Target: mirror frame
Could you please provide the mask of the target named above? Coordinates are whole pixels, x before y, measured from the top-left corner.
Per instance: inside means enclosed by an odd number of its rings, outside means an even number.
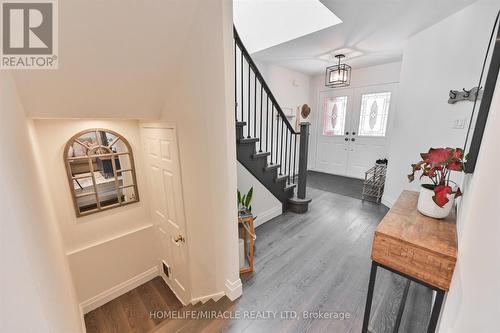
[[[497,79],[499,75],[500,63],[500,23],[496,35],[495,33],[495,27],[497,26],[500,14],[500,10],[496,18],[493,33],[492,31],[493,47],[493,51],[489,67],[486,78],[484,90],[481,103],[478,112],[476,120],[474,124],[472,124],[474,114],[472,113],[468,132],[466,136],[469,136],[469,131],[473,128],[473,133],[469,146],[467,137],[466,140],[464,149],[467,159],[465,163],[465,173],[469,174],[474,172],[481,145],[482,140],[490,109],[492,100],[495,90]],[[486,58],[488,57],[488,51],[487,49]],[[484,67],[482,72],[481,77],[484,73]]]
[[[111,209],[121,207],[130,204],[136,203],[140,201],[136,175],[136,171],[133,153],[131,145],[121,134],[111,130],[103,128],[91,128],[79,132],[72,136],[67,142],[63,151],[63,159],[66,169],[67,177],[70,190],[75,211],[77,217],[85,216]],[[69,148],[83,135],[89,133],[95,133],[97,138],[99,132],[106,132],[114,135],[116,139],[105,148],[110,147],[116,142],[120,140],[124,143],[127,149],[127,153],[107,153],[106,155],[112,156],[129,155],[130,168],[124,171],[131,171],[133,184],[125,187],[134,187],[135,195],[135,199],[133,200],[124,202],[118,197],[118,202],[107,206],[101,207],[101,204],[96,186],[95,177],[92,176],[93,182],[92,186],[94,190],[96,201],[96,208],[86,211],[81,212],[78,204],[73,182],[75,178],[72,173],[70,162],[71,160],[86,159],[89,163],[89,168],[92,173],[93,167],[92,158],[101,156],[99,154],[82,156],[77,158],[68,157]],[[113,158],[112,161],[113,177],[118,196],[117,169]],[[105,146],[99,145],[96,148]]]

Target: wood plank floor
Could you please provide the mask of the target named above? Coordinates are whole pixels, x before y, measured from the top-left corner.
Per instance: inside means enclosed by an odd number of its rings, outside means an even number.
[[[207,320],[172,319],[164,321],[149,319],[150,310],[166,311],[180,309],[180,304],[160,279],[155,279],[85,315],[88,333],[101,332],[198,332],[360,332],[361,328],[370,267],[370,252],[374,229],[388,210],[385,206],[309,187],[308,192],[313,199],[308,213],[301,215],[288,212],[260,226],[257,230],[255,272],[242,277],[243,285],[243,296],[233,303],[225,297],[217,302],[210,301],[203,305],[189,306],[182,310],[209,311],[230,311],[242,314],[252,311],[276,311],[278,319],[251,319],[247,318]],[[377,333],[392,332],[406,280],[380,268],[375,288],[370,331]],[[405,333],[424,332],[430,311],[431,291],[412,282],[399,332]],[[303,318],[303,311],[344,313],[350,317],[343,320]],[[295,311],[299,318],[293,319],[280,318],[284,311]]]

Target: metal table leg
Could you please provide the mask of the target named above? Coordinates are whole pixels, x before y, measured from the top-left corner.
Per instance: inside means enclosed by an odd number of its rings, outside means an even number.
[[[434,333],[436,329],[437,324],[440,314],[444,298],[445,291],[438,289],[434,289],[437,293],[434,304],[432,310],[430,319],[428,325],[427,333]]]
[[[372,263],[368,288],[368,292],[366,300],[365,310],[362,331],[362,333],[367,333],[368,331],[368,327],[370,316],[374,288],[376,277],[377,270],[378,266],[376,262],[372,260]]]
[[[380,267],[392,272],[409,280],[417,283],[437,292],[436,298],[432,310],[430,319],[427,328],[427,333],[434,333],[436,329],[444,299],[445,291],[413,277],[397,271],[391,268],[373,261],[372,263],[369,282],[362,329],[362,333],[368,333],[368,329],[375,282],[376,278],[377,268]],[[395,332],[398,330],[401,319],[402,312],[408,291],[409,283],[405,287],[403,298],[403,302],[400,307],[395,328]]]

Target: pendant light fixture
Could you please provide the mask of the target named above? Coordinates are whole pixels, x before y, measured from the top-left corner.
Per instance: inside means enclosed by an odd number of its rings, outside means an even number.
[[[334,88],[337,87],[344,87],[350,85],[351,67],[345,63],[341,64],[341,59],[346,57],[342,54],[334,55],[338,60],[338,64],[331,66],[327,67],[326,70],[325,82],[325,86]]]

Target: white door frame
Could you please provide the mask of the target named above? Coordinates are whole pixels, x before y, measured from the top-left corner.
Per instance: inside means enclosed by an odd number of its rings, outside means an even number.
[[[399,82],[386,82],[384,83],[353,87],[345,87],[333,89],[323,89],[318,91],[317,100],[317,116],[315,120],[316,128],[316,134],[314,152],[314,166],[311,170],[327,173],[320,168],[317,164],[319,139],[322,133],[323,123],[323,96],[327,93],[332,93],[340,95],[347,95],[352,96],[351,101],[351,107],[347,107],[348,111],[352,111],[350,115],[346,117],[346,131],[353,123],[357,123],[357,121],[352,121],[352,117],[359,117],[361,95],[370,92],[376,92],[391,91],[391,100],[389,110],[389,114],[385,139],[387,142],[387,150],[389,146],[391,138],[397,103],[398,91],[398,86]],[[337,175],[349,177],[353,177],[347,169],[347,173],[330,173]],[[347,145],[347,149],[351,149],[350,145],[351,141],[349,141]],[[349,157],[347,157],[347,164],[348,162]],[[352,129],[348,131],[352,133]],[[352,138],[349,135],[349,140]]]
[[[185,245],[186,247],[186,262],[184,263],[187,274],[186,286],[187,292],[184,296],[176,293],[176,289],[172,284],[172,283],[163,272],[163,262],[162,258],[158,257],[158,273],[185,307],[191,302],[191,284],[189,254],[189,237],[187,237],[188,231],[187,221],[184,220],[185,235],[186,241]],[[182,176],[182,171],[180,165],[180,151],[176,124],[171,122],[140,122],[140,133],[143,153],[145,153],[145,146],[144,129],[170,129],[174,131],[174,135],[177,145],[176,145],[179,167],[179,172],[181,189],[183,189]],[[154,225],[157,247],[155,247],[161,251],[162,247],[161,241],[159,237],[160,230],[158,225],[152,221]],[[182,206],[182,211],[185,220],[184,191],[181,190]],[[153,193],[150,181],[148,178],[148,190],[150,201]],[[144,163],[146,163],[146,156],[144,156]],[[147,170],[147,166],[145,166],[145,170]]]

